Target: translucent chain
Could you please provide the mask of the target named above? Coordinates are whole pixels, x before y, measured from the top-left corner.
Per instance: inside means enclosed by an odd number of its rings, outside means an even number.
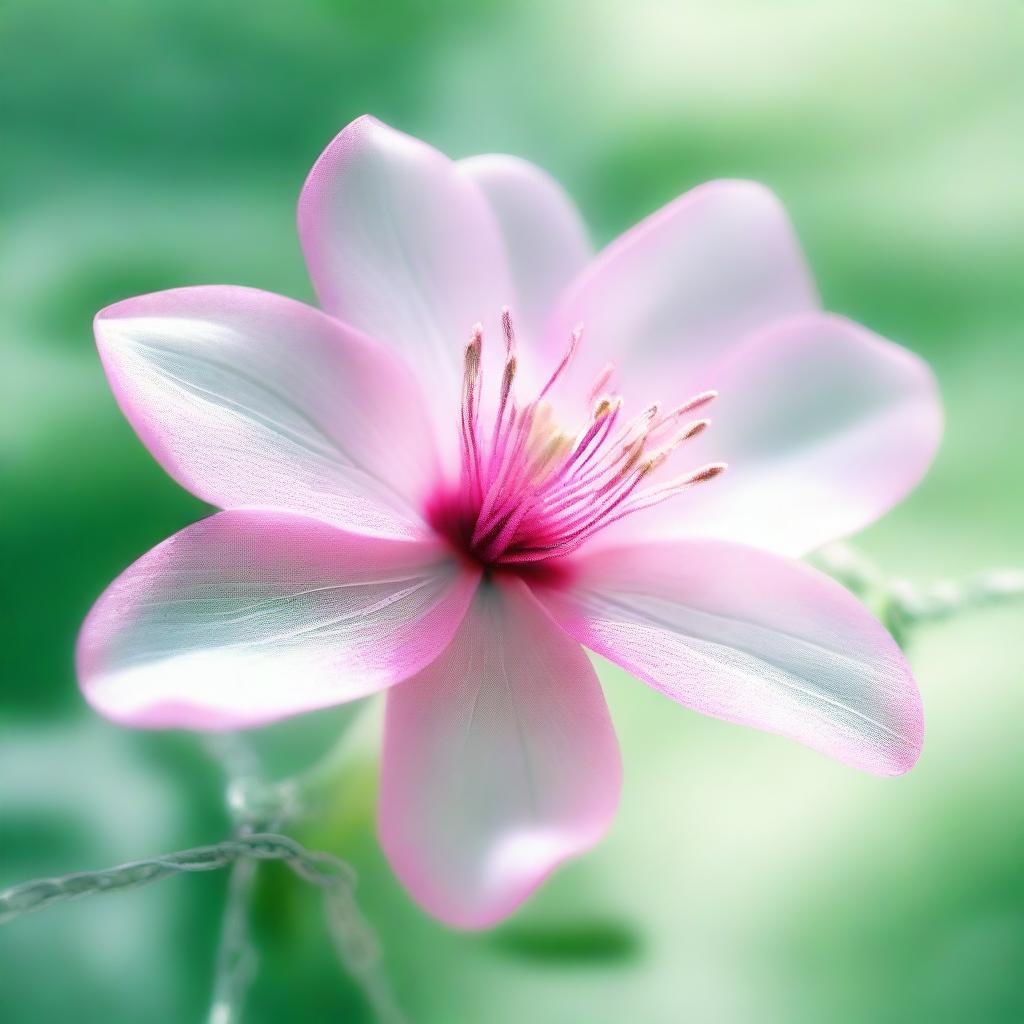
[[[351,869],[341,861],[323,853],[313,854],[286,836],[269,833],[256,833],[207,846],[203,846],[122,864],[112,868],[89,872],[78,872],[53,878],[40,879],[13,886],[0,893],[0,925],[26,914],[47,908],[53,905],[102,893],[134,889],[180,873],[212,871],[227,867],[243,857],[259,860],[282,860],[304,879],[324,886],[342,883],[351,886],[354,881]]]
[[[358,909],[353,898],[355,879],[354,869],[338,858],[326,853],[309,851],[288,836],[272,833],[252,833],[211,845],[192,848],[96,871],[80,872],[28,882],[0,891],[0,925],[54,905],[98,894],[132,890],[181,873],[204,872],[236,865],[245,860],[254,861],[278,860],[288,865],[297,876],[323,890],[327,923],[340,960],[362,990],[381,1024],[399,1024],[404,1020],[379,972],[379,948],[375,938]],[[216,1001],[211,1020],[217,1016]]]
[[[975,574],[960,583],[946,580],[929,585],[918,585],[903,579],[886,577],[876,566],[845,544],[837,543],[824,548],[814,554],[813,561],[854,593],[875,605],[879,616],[901,646],[906,646],[913,628],[927,623],[941,621],[976,609],[1024,601],[1024,570],[1013,568],[992,569]]]

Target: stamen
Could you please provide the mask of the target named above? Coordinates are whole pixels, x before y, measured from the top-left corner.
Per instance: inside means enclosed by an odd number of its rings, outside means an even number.
[[[706,466],[692,473],[684,479],[686,485],[691,485],[706,482],[716,477],[722,473],[728,468],[728,464],[724,463],[714,463]]]
[[[481,377],[483,329],[481,324],[476,324],[473,329],[471,339],[465,349],[461,427],[463,443],[463,473],[472,491],[479,499],[480,479],[480,467],[477,434],[479,415],[479,386]]]
[[[719,396],[719,392],[715,390],[707,390],[696,395],[679,406],[669,414],[674,417],[678,417],[694,411],[705,406]]]
[[[680,440],[683,441],[689,440],[703,432],[710,426],[712,421],[706,418],[693,422],[680,436]]]
[[[503,307],[501,317],[502,327],[506,345],[506,359],[502,377],[495,428],[493,433],[490,460],[492,469],[503,453],[503,446],[507,432],[506,411],[510,413],[509,426],[515,415],[515,403],[513,389],[518,363],[516,355],[516,337],[509,307]]]
[[[665,501],[692,486],[709,481],[726,469],[724,463],[713,463],[650,487],[652,477],[680,447],[706,430],[711,422],[705,418],[685,422],[686,415],[709,404],[718,393],[705,390],[664,414],[656,401],[622,423],[623,397],[606,391],[616,368],[609,363],[597,377],[589,394],[591,413],[577,431],[562,430],[547,396],[576,356],[583,328],[573,329],[565,354],[535,398],[520,408],[514,391],[518,365],[516,337],[511,312],[506,308],[500,312],[506,352],[492,428],[480,430],[483,365],[483,328],[476,324],[465,348],[461,403],[462,479],[459,489],[438,505],[437,524],[472,556],[486,565],[517,564],[564,556],[619,519]]]
[[[684,489],[710,480],[726,470],[728,464],[716,462],[675,481],[671,489],[667,488],[639,495],[633,502],[626,504],[616,502],[616,506],[621,506],[615,514],[605,514],[588,530],[580,531],[570,540],[543,548],[526,548],[506,553],[501,560],[508,564],[520,564],[544,560],[553,557],[563,557],[577,550],[596,533],[638,511],[642,511],[661,503]]]
[[[613,426],[622,405],[621,399],[604,398],[596,407],[592,416],[593,421],[561,468],[558,475],[563,479],[576,462],[579,462],[579,470],[582,470],[598,451]]]
[[[668,482],[638,496],[638,502],[643,502],[635,510],[650,507],[663,501],[689,487],[712,480],[727,469],[727,463],[711,463],[697,470]]]
[[[501,318],[503,331],[506,343],[506,350],[507,356],[511,357],[515,352],[515,335],[509,307],[502,307]]]
[[[571,331],[569,347],[563,358],[541,391],[538,397],[543,398],[553,386],[571,362],[577,352],[583,333],[583,326],[579,325]]]

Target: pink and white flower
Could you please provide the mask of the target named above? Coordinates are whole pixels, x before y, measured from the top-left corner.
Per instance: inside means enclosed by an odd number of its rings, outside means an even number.
[[[379,815],[380,840],[398,876],[424,908],[455,926],[485,927],[511,912],[560,861],[596,843],[614,815],[621,781],[617,742],[587,647],[674,699],[703,713],[779,733],[871,773],[899,775],[917,761],[924,729],[918,692],[902,652],[878,622],[842,587],[793,558],[871,523],[901,499],[926,471],[942,429],[933,375],[918,357],[821,308],[792,228],[774,195],[749,181],[718,181],[693,189],[592,257],[578,213],[556,183],[529,163],[499,155],[452,162],[430,147],[365,116],[343,130],[312,168],[297,212],[303,249],[324,311],[251,288],[191,287],[131,299],[102,310],[95,322],[100,355],[120,407],[157,460],[189,491],[223,510],[173,536],[133,564],[100,598],[81,631],[77,665],[86,699],[106,716],[135,727],[242,728],[388,690]]]

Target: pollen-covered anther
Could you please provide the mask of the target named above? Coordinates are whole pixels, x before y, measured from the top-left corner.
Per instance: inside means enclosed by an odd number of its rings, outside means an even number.
[[[706,465],[686,474],[668,481],[642,496],[644,500],[656,499],[659,503],[663,499],[689,487],[709,481],[720,475],[728,468],[728,464],[720,462]]]
[[[463,413],[464,417],[468,414],[475,416],[479,397],[482,362],[483,329],[481,324],[477,324],[473,328],[470,341],[466,345],[464,352],[463,397]]]
[[[712,463],[690,474],[687,481],[690,485],[705,482],[715,478],[722,473],[728,468],[728,464],[724,463]]]
[[[470,340],[465,347],[464,365],[467,380],[478,376],[480,370],[483,338],[483,325],[478,323],[472,329]]]
[[[510,391],[516,375],[517,367],[517,360],[515,354],[510,354],[507,358],[503,373],[501,394],[505,398]]]
[[[501,311],[501,322],[506,345],[506,351],[508,355],[514,354],[516,343],[514,327],[509,306],[504,306]]]

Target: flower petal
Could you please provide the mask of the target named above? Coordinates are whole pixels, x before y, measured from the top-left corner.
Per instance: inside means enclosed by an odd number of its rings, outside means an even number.
[[[202,499],[221,507],[249,505],[276,507],[320,517],[352,530],[370,534],[408,536],[423,532],[416,505],[436,478],[432,436],[417,385],[399,361],[352,330],[311,307],[270,293],[239,287],[183,288],[130,299],[102,310],[95,320],[96,341],[110,382],[122,410],[158,461],[176,480]]]
[[[618,747],[598,681],[584,651],[552,623],[520,580],[482,585],[452,645],[431,666],[388,694],[382,771],[379,827],[382,844],[399,878],[428,912],[457,927],[486,927],[512,912],[561,861],[591,846],[603,835],[615,811],[620,785]]]
[[[106,716],[133,726],[223,729],[250,726],[365,696],[420,671],[449,643],[468,606],[477,577],[462,570],[434,543],[358,536],[313,519],[267,510],[231,510],[214,515],[179,532],[138,560],[109,587],[90,612],[79,637],[77,660],[80,683],[88,701]]]
[[[749,548],[708,541],[653,544],[603,551],[579,560],[570,590],[543,592],[542,600],[558,622],[576,639],[677,701],[703,713],[787,736],[858,768],[883,775],[899,775],[913,766],[921,749],[923,725],[919,694],[904,656],[888,633],[847,590],[809,567]]]
[[[458,169],[475,181],[486,197],[500,226],[518,302],[512,311],[517,331],[528,343],[539,345],[543,339],[543,330],[561,292],[590,259],[592,251],[582,218],[569,196],[551,176],[527,161],[507,155],[486,154],[459,161]]]
[[[817,296],[792,227],[780,202],[770,191],[752,181],[714,181],[692,189],[611,243],[569,288],[547,333],[550,353],[561,353],[572,329],[581,323],[585,333],[578,360],[585,384],[610,361],[618,366],[615,382],[628,399],[638,403],[638,410],[652,400],[678,401],[695,391],[694,378],[751,333],[787,316],[818,308]],[[666,381],[671,383],[672,393],[665,393]]]
[[[515,304],[497,224],[480,190],[452,161],[428,145],[365,115],[348,125],[329,145],[311,170],[299,200],[298,219],[300,238],[313,283],[324,309],[400,352],[437,398],[438,410],[455,436],[464,347],[478,321],[498,340],[501,306]]]
[[[693,465],[724,460],[729,470],[712,481],[613,527],[620,542],[628,535],[649,539],[702,536],[716,537],[792,555],[803,555],[828,541],[854,533],[873,522],[906,496],[923,476],[935,454],[942,432],[942,411],[933,373],[918,356],[839,316],[811,315],[792,320],[745,345],[701,383],[718,389],[720,396],[710,409],[713,426],[675,457]]]

